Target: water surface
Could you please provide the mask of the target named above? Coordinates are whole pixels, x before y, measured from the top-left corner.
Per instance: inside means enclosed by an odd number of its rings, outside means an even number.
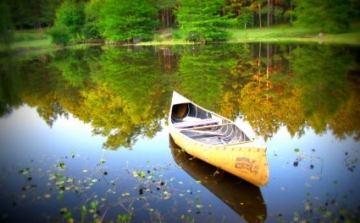
[[[285,45],[255,44],[250,44],[163,47],[109,48],[96,47],[59,51],[29,59],[19,57],[1,58],[2,67],[0,75],[0,156],[1,170],[0,175],[1,217],[4,222],[74,221],[83,222],[98,220],[105,222],[283,222],[346,220],[353,221],[359,220],[360,195],[354,183],[360,181],[358,166],[360,147],[360,119],[359,58],[358,49],[341,46],[283,44]],[[267,157],[269,162],[270,180],[264,187],[258,188],[189,156],[174,144],[168,132],[166,122],[173,89],[203,106],[236,121],[248,135],[267,147]]]

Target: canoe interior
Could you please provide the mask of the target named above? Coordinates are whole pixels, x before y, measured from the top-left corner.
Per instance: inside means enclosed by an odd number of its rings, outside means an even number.
[[[221,117],[211,112],[205,110],[191,103],[182,103],[180,104],[173,105],[172,110],[171,119],[172,125],[180,130],[183,134],[192,139],[202,143],[213,145],[227,145],[243,143],[250,141],[249,137],[240,129],[234,124],[228,120]]]

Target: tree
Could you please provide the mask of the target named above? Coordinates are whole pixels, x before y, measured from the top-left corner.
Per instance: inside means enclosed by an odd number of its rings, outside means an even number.
[[[295,10],[298,20],[297,22],[300,24],[317,28],[321,31],[335,33],[346,31],[349,27],[351,19],[355,13],[351,6],[351,0],[302,0],[297,2]]]
[[[45,25],[50,26],[54,24],[56,17],[56,10],[61,4],[63,0],[40,0],[43,2],[40,4],[41,14],[40,21],[42,25]]]
[[[6,51],[10,50],[10,45],[12,41],[13,38],[12,33],[12,28],[11,15],[8,6],[6,2],[2,2],[1,4],[0,2],[0,46],[4,46],[4,48]]]
[[[65,46],[69,42],[71,37],[70,34],[69,30],[65,25],[60,23],[50,29],[47,33],[51,36],[52,40],[52,43],[59,45]]]
[[[251,25],[252,19],[252,14],[253,10],[249,7],[242,7],[240,11],[240,13],[238,17],[238,20],[241,26],[241,27],[246,29],[249,26],[247,25]]]
[[[5,0],[9,7],[11,14],[11,18],[13,23],[15,27],[20,28],[41,28],[45,26],[53,25],[55,18],[55,11],[61,4],[62,0],[15,0],[17,1],[9,0]]]
[[[154,4],[156,9],[158,9],[159,13],[158,13],[161,18],[162,27],[171,27],[174,21],[173,10],[176,6],[178,2],[178,0],[153,0],[155,1]]]
[[[331,46],[321,46],[316,45],[312,46],[298,48],[293,51],[294,58],[292,62],[292,69],[295,75],[291,81],[294,84],[296,88],[301,89],[302,93],[300,100],[304,108],[304,112],[308,123],[315,131],[317,133],[322,133],[326,131],[329,120],[331,120],[339,109],[340,105],[344,103],[347,99],[349,94],[349,84],[346,80],[345,75],[349,70],[353,61],[349,54],[343,49]]]
[[[220,11],[224,5],[224,0],[206,0],[202,1],[188,0],[179,0],[180,4],[176,12],[181,32],[182,31],[184,39],[191,41],[198,41],[202,42],[211,41],[222,41],[228,39],[228,34],[223,28],[227,26],[226,16],[220,16]]]
[[[178,63],[179,69],[177,73],[181,80],[181,85],[179,82],[178,87],[182,87],[181,92],[193,99],[195,101],[203,102],[201,105],[212,110],[216,110],[216,103],[223,94],[224,89],[223,89],[227,78],[224,74],[228,73],[228,70],[236,64],[236,60],[232,56],[231,52],[225,50],[217,45],[199,45],[189,48],[184,48],[183,52],[181,52],[181,58]]]
[[[104,2],[104,0],[92,0],[86,4],[85,11],[86,22],[83,29],[83,33],[84,37],[88,39],[91,38],[95,39],[101,37],[99,29],[99,24],[100,12],[102,5]]]
[[[74,0],[65,0],[57,11],[56,16],[56,22],[55,26],[62,24],[66,26],[69,30],[70,34],[74,37],[79,37],[80,34],[83,27],[85,23],[85,19],[84,4],[82,3],[78,3]]]
[[[124,1],[126,0],[105,0],[103,7],[101,11],[101,16],[100,20],[99,27],[102,32],[101,34],[109,41],[125,41],[132,42],[136,38],[150,39],[152,36],[155,24],[155,8],[148,1],[140,0]]]

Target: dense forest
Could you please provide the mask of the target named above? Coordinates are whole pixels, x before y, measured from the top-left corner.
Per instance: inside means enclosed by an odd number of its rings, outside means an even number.
[[[78,0],[4,0],[0,5],[0,30],[2,43],[8,41],[11,30],[40,29],[52,27],[49,33],[57,43],[66,43],[71,39],[100,39],[112,42],[131,42],[135,39],[152,39],[154,31],[166,28],[177,28],[181,39],[195,41],[220,41],[228,39],[226,28],[267,27],[280,24],[301,24],[316,28],[321,32],[330,32],[335,33],[347,31],[352,20],[359,18],[360,4],[358,0],[201,0]]]

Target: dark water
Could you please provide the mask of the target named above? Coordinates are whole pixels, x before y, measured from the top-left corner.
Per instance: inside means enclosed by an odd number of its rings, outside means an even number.
[[[1,58],[0,83],[0,172],[1,222],[237,222],[320,222],[357,222],[360,217],[360,193],[356,182],[360,182],[359,162],[360,154],[360,65],[359,49],[345,46],[307,45],[286,44],[285,45],[255,44],[159,47],[115,48],[99,47],[58,51],[29,58],[17,56]],[[267,156],[270,168],[270,180],[263,188],[256,187],[187,155],[173,143],[166,126],[171,96],[173,89],[203,106],[236,121],[252,138],[267,146]]]

